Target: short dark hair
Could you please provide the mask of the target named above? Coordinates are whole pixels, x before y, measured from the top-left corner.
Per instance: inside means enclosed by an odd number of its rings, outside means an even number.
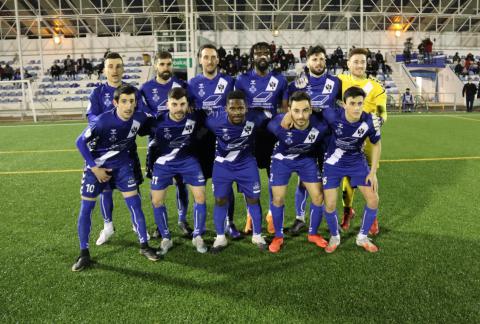
[[[215,50],[215,51],[217,54],[218,57],[218,51],[216,47],[212,44],[205,44],[201,46],[198,51],[198,55],[197,55],[200,59],[201,55],[201,54],[203,50],[204,49],[211,49]]]
[[[123,59],[119,53],[115,52],[110,52],[106,55],[105,60],[106,61],[108,59],[121,59],[123,63]]]
[[[254,51],[259,49],[261,48],[265,48],[269,50],[270,52],[270,44],[269,44],[265,42],[257,42],[251,47],[250,52],[250,56],[253,60],[254,55]]]
[[[234,100],[236,99],[245,101],[246,97],[243,91],[239,90],[233,90],[235,91],[231,91],[227,96],[227,103],[230,100]]]
[[[315,54],[319,54],[322,53],[326,56],[327,55],[324,46],[320,45],[315,45],[317,46],[310,47],[307,52],[307,58]]]
[[[360,96],[364,97],[365,99],[366,95],[365,91],[361,88],[353,86],[353,87],[348,88],[345,92],[343,96],[343,101],[346,103],[347,98],[351,97],[354,98]]]
[[[368,57],[368,50],[364,48],[353,48],[349,51],[348,58],[349,59],[354,55],[360,54],[365,56]]]
[[[309,105],[311,105],[311,99],[309,95],[304,91],[296,91],[290,96],[289,101],[289,105],[290,107],[293,101],[299,102],[297,101],[303,101],[305,100],[309,102]]]
[[[160,59],[172,59],[172,54],[170,52],[166,51],[160,51],[162,52],[158,52],[155,57],[155,60]]]
[[[137,90],[133,85],[129,84],[122,84],[114,90],[114,100],[117,101],[118,101],[121,95],[121,94],[125,94],[129,95],[134,93],[136,98]]]
[[[184,97],[185,97],[188,99],[186,90],[184,88],[180,87],[175,87],[169,90],[171,91],[168,92],[168,96],[169,100],[170,98],[178,100]]]

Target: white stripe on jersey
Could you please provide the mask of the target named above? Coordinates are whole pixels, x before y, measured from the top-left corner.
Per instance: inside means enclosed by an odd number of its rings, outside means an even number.
[[[238,151],[231,151],[226,155],[228,156],[223,157],[217,156],[215,159],[216,162],[222,163],[226,161],[231,162],[232,162],[236,159],[240,152],[240,151],[236,150]]]
[[[108,152],[99,157],[94,161],[98,167],[104,164],[106,160],[120,153],[120,151],[108,151]]]
[[[177,149],[173,149],[169,154],[159,157],[155,162],[157,164],[163,165],[167,162],[172,160],[175,159],[175,158],[177,154],[180,150],[179,148],[175,148]]]
[[[346,151],[343,150],[339,148],[337,148],[334,152],[334,153],[324,162],[331,165],[335,165],[342,157]]]
[[[284,155],[280,153],[278,153],[271,157],[278,160],[288,159],[286,160],[292,160],[298,157],[301,154],[294,154]]]

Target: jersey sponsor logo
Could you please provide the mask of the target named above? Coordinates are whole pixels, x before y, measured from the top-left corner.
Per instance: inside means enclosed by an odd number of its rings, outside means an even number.
[[[252,101],[252,104],[263,104],[268,103],[268,102],[273,95],[272,92],[268,92],[264,91],[266,92],[262,92],[255,96]]]
[[[130,131],[127,137],[128,138],[135,137],[140,127],[140,122],[136,120],[133,120],[132,125],[130,129]]]
[[[221,99],[223,97],[220,95],[211,95],[204,100],[202,106],[203,109],[210,109],[215,107]]]
[[[188,119],[187,120],[185,126],[182,132],[182,136],[183,135],[191,134],[193,132],[194,128],[196,122],[194,120]]]
[[[228,81],[223,78],[220,78],[217,84],[214,94],[224,94],[225,91],[228,85]]]
[[[271,77],[265,90],[268,91],[274,91],[276,90],[279,83],[279,80],[276,78],[272,76]]]
[[[318,95],[314,97],[312,97],[311,102],[313,107],[317,108],[318,107],[323,107],[326,103],[328,101],[329,97],[328,95]]]
[[[254,123],[250,121],[247,121],[246,124],[243,129],[241,136],[242,137],[248,136],[252,134],[254,127]]]
[[[305,137],[304,143],[314,143],[316,140],[319,134],[319,130],[315,128],[312,128],[306,138]]]
[[[167,110],[167,105],[166,107],[167,101],[169,99],[165,99],[165,100],[157,105],[157,110],[158,112],[162,111]]]
[[[352,135],[353,138],[361,138],[365,135],[369,128],[367,123],[366,122],[362,122],[362,123],[356,131]]]
[[[331,94],[334,88],[335,83],[334,82],[333,80],[329,79],[327,79],[325,83],[325,85],[322,92],[324,94]]]

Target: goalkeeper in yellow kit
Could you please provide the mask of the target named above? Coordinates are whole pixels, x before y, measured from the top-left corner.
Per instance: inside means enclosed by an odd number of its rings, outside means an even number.
[[[367,95],[364,102],[363,110],[368,113],[374,113],[380,118],[381,122],[385,122],[387,118],[386,104],[387,98],[385,90],[379,81],[372,77],[366,77],[366,70],[368,50],[361,48],[354,48],[349,52],[347,64],[349,69],[349,73],[342,73],[337,76],[341,80],[342,86],[342,98],[344,92],[351,87],[355,86],[363,89]],[[344,211],[341,226],[344,231],[348,231],[350,224],[350,220],[354,217],[355,213],[352,207],[353,201],[354,191],[348,178],[344,178],[342,184]],[[371,167],[372,156],[371,153],[372,145],[367,138],[364,150],[368,162]],[[379,233],[378,216],[370,229],[370,235],[376,235]]]

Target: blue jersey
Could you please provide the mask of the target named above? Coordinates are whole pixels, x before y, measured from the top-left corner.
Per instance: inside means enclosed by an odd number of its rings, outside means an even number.
[[[324,139],[329,133],[329,129],[327,124],[313,115],[310,116],[309,125],[305,130],[294,129],[285,129],[281,126],[281,122],[285,114],[279,114],[270,121],[268,125],[268,130],[276,136],[278,140],[273,150],[272,158],[280,160],[286,159],[291,160],[298,160],[307,157],[314,157],[316,151]]]
[[[260,108],[268,110],[274,115],[276,114],[278,109],[282,107],[282,100],[288,100],[287,84],[287,80],[282,74],[278,74],[274,72],[270,72],[265,76],[260,76],[253,70],[251,70],[246,73],[239,75],[235,84],[235,88],[244,92],[246,96],[246,103],[248,108]]]
[[[181,80],[174,76],[165,84],[160,84],[155,78],[147,82],[140,87],[140,92],[145,101],[145,112],[149,113],[155,116],[157,116],[159,113],[167,110],[167,105],[168,93],[172,88],[179,87],[186,89],[187,85],[185,81]]]
[[[211,80],[207,78],[202,74],[200,74],[191,79],[188,84],[188,89],[189,101],[195,110],[203,110],[209,115],[212,111],[223,110],[227,103],[227,94],[232,91],[234,87],[234,78],[222,73],[217,73],[216,77]]]
[[[162,164],[172,160],[179,161],[191,157],[190,147],[193,137],[196,125],[196,121],[193,114],[187,114],[185,118],[178,122],[171,119],[168,113],[166,113],[158,116],[152,126],[152,130],[151,134],[154,138],[158,145],[158,157],[155,163]]]
[[[96,166],[107,168],[118,168],[132,161],[129,150],[135,146],[135,141],[137,133],[144,135],[148,132],[149,124],[153,121],[153,117],[142,112],[135,112],[131,118],[127,121],[120,119],[117,114],[116,109],[113,109],[98,116],[92,122],[82,133],[77,140],[77,145],[89,168]]]
[[[237,125],[232,124],[228,119],[228,115],[224,110],[212,115],[206,119],[206,126],[216,135],[216,144],[215,161],[221,163],[238,163],[247,159],[253,159],[254,138],[257,129],[264,126],[271,116],[263,111],[256,111],[252,110],[246,113],[245,121],[241,124]]]
[[[328,145],[324,163],[344,168],[348,168],[357,167],[362,164],[368,165],[363,150],[363,146],[366,139],[369,138],[372,144],[376,143],[381,139],[380,130],[376,131],[373,124],[372,116],[366,112],[362,112],[361,116],[359,121],[351,123],[346,120],[344,109],[324,109],[323,115],[332,132]]]
[[[319,77],[315,77],[310,74],[305,75],[308,79],[308,84],[304,89],[299,89],[295,86],[295,82],[291,82],[288,87],[288,95],[290,96],[296,91],[305,91],[310,96],[311,100],[312,110],[317,113],[326,108],[334,108],[336,103],[337,98],[341,93],[341,84],[339,80],[336,76],[333,76],[328,73],[325,73]]]
[[[115,108],[113,103],[115,87],[108,85],[108,83],[104,83],[99,86],[93,89],[89,97],[89,101],[86,114],[88,119],[89,123],[91,123],[95,117],[103,113],[111,110]],[[137,92],[136,101],[137,99],[137,111],[144,111],[144,107],[143,100],[139,92]]]

